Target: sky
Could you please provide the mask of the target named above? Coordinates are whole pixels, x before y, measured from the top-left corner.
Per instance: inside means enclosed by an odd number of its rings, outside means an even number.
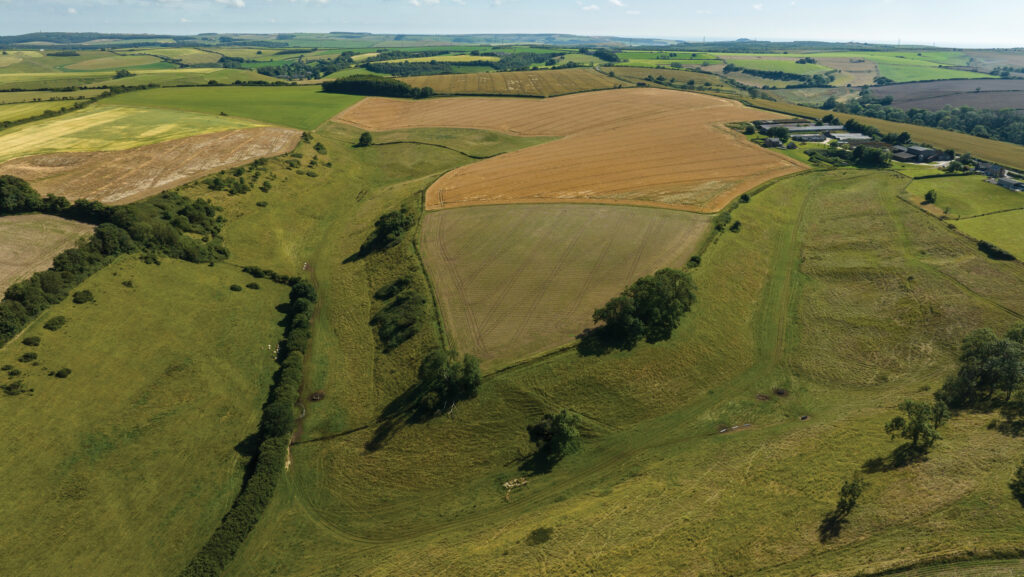
[[[761,40],[817,40],[936,45],[955,47],[1001,47],[1024,46],[1024,0],[786,0],[223,0],[0,0],[0,36],[42,31],[148,33],[157,34],[311,32],[347,31],[358,32],[424,34],[506,33],[556,33],[692,40],[730,40],[742,37]]]

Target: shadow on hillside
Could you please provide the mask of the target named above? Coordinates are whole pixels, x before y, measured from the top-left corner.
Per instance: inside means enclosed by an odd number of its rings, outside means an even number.
[[[862,469],[865,473],[875,473],[895,470],[918,462],[923,462],[927,460],[927,450],[919,447],[915,447],[910,443],[906,443],[894,449],[887,457],[878,457],[870,459],[863,464]]]
[[[818,528],[819,543],[824,544],[840,536],[843,526],[849,522],[845,514],[837,510],[833,510],[826,515],[821,522]]]
[[[532,476],[550,473],[558,460],[551,457],[546,451],[538,450],[526,458],[519,466],[518,470]]]
[[[374,452],[380,449],[399,431],[407,426],[424,423],[443,413],[439,411],[431,412],[423,409],[419,402],[425,392],[423,383],[416,383],[389,403],[382,411],[377,420],[378,424],[373,436],[364,447],[367,452]]]

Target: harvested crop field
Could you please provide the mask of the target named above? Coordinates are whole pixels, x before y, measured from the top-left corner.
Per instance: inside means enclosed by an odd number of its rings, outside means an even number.
[[[91,106],[84,110],[12,128],[0,133],[0,161],[36,154],[109,150],[123,150],[135,147],[184,137],[263,125],[258,122],[238,118],[171,110],[113,106]]]
[[[28,181],[42,194],[56,194],[74,200],[82,198],[117,204],[132,202],[215,172],[248,163],[258,158],[280,155],[293,149],[301,137],[301,131],[277,127],[260,127],[195,136],[140,147],[124,151],[60,153],[23,157],[0,164],[0,173],[15,175]]]
[[[431,87],[435,93],[443,95],[493,95],[549,97],[573,93],[615,88],[619,86],[630,86],[630,83],[607,76],[588,68],[574,68],[576,69],[519,71],[511,72],[490,72],[467,74],[436,75],[402,78],[403,82],[416,87]]]
[[[655,89],[630,89],[568,96],[546,100],[494,99],[434,99],[416,102],[373,98],[362,101],[336,118],[370,130],[439,126],[488,129],[523,135],[547,135],[565,138],[472,164],[446,174],[427,190],[427,209],[436,209],[470,205],[548,202],[595,202],[652,206],[715,213],[741,193],[769,179],[802,170],[803,165],[783,155],[760,148],[723,126],[729,122],[782,117],[743,106],[737,102],[693,93]]]
[[[521,205],[475,207],[427,213],[423,221],[422,242],[424,261],[433,282],[444,320],[458,350],[476,355],[492,368],[569,343],[584,329],[592,327],[591,313],[637,278],[666,266],[681,266],[694,251],[709,228],[710,217],[683,212],[633,207],[585,205]]]
[[[33,273],[48,269],[56,255],[73,246],[78,239],[91,231],[92,226],[52,216],[36,214],[8,216],[0,218],[0,247],[4,247],[0,254],[0,294],[14,283],[27,277]]]
[[[930,110],[940,110],[946,106],[960,107],[965,106],[982,109],[1010,109],[1024,110],[1024,79],[981,79],[977,80],[947,80],[901,84],[872,88],[872,94],[877,97],[893,96],[893,106],[905,109],[915,108]]]

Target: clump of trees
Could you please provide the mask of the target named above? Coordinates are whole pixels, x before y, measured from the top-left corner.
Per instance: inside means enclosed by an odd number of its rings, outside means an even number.
[[[417,334],[426,313],[427,298],[409,277],[402,277],[374,293],[374,299],[387,303],[371,318],[371,325],[375,327],[383,352],[388,353]]]
[[[1013,394],[1021,389],[1024,382],[1024,322],[1012,328],[1001,339],[992,329],[984,328],[973,331],[964,340],[961,346],[958,372],[949,378],[943,386],[935,395],[938,400],[955,409],[978,408],[992,408],[1010,401]]]
[[[460,360],[456,352],[436,349],[424,359],[419,368],[418,375],[419,396],[417,402],[418,412],[423,415],[432,415],[449,408],[457,402],[476,397],[481,380],[478,358],[465,354]]]
[[[906,439],[909,443],[906,449],[913,455],[922,455],[928,451],[936,441],[941,438],[938,432],[939,427],[949,418],[949,412],[945,403],[940,400],[932,403],[910,400],[904,400],[898,407],[901,413],[890,420],[885,426],[885,431],[893,439],[898,437]]]
[[[584,334],[583,352],[593,344],[601,344],[608,348],[631,350],[642,338],[650,344],[669,339],[685,313],[689,311],[695,300],[695,286],[688,272],[676,269],[666,268],[638,280],[619,295],[594,312],[593,319],[595,323],[604,323],[600,327]],[[599,343],[589,343],[596,339]]]
[[[366,147],[372,145],[373,141],[372,134],[368,132],[363,132],[360,136],[356,146],[359,147]]]
[[[382,96],[419,99],[433,96],[433,89],[429,87],[416,88],[394,78],[365,75],[356,75],[348,77],[332,80],[323,83],[322,90],[326,92],[373,96]]]
[[[414,212],[403,206],[400,210],[388,212],[378,218],[371,233],[365,242],[360,246],[359,256],[365,256],[374,252],[381,251],[396,245],[415,224],[416,220]]]
[[[838,500],[834,509],[826,515],[819,526],[818,532],[820,542],[825,543],[839,536],[843,526],[848,522],[847,518],[854,508],[866,485],[860,472],[856,472],[851,480],[845,481],[840,490]]]
[[[579,428],[582,421],[580,415],[564,409],[556,414],[546,414],[540,422],[527,427],[530,440],[537,448],[535,458],[542,463],[547,470],[565,457],[579,451],[582,446]]]

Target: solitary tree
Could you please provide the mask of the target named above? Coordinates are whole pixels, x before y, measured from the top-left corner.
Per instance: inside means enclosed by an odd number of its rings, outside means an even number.
[[[552,463],[580,450],[581,446],[580,435],[578,428],[581,422],[581,418],[578,414],[563,409],[560,413],[553,415],[545,415],[541,422],[535,425],[527,427],[531,442],[537,445],[539,453],[548,461]]]
[[[357,147],[366,147],[371,145],[373,141],[372,136],[369,132],[364,132],[360,135]]]
[[[911,448],[919,452],[925,451],[933,445],[935,441],[941,438],[936,430],[948,417],[948,411],[943,403],[939,401],[934,404],[910,400],[905,400],[899,405],[899,409],[903,414],[896,416],[885,425],[885,432],[893,438],[901,437],[910,441]]]
[[[843,526],[847,521],[846,519],[855,506],[866,485],[859,471],[854,474],[852,479],[845,482],[840,490],[838,501],[834,510],[828,513],[822,521],[819,527],[819,540],[824,543],[838,536]]]
[[[937,200],[937,194],[935,190],[929,190],[925,195],[925,204],[935,204]]]
[[[684,313],[689,311],[695,299],[695,286],[687,271],[667,268],[658,271],[653,275],[641,278],[620,295],[612,299],[603,307],[595,311],[593,318],[595,322],[604,322],[607,336],[618,346],[629,351],[642,338],[651,343],[669,339]]]
[[[967,335],[961,347],[960,367],[956,375],[952,376],[935,396],[952,407],[961,408],[974,406],[989,402],[997,392],[1005,392],[1005,399],[1009,400],[1014,392],[1019,389],[1024,381],[1024,324],[1019,324],[1008,332],[1005,338],[1001,339],[990,329],[979,329]]]

